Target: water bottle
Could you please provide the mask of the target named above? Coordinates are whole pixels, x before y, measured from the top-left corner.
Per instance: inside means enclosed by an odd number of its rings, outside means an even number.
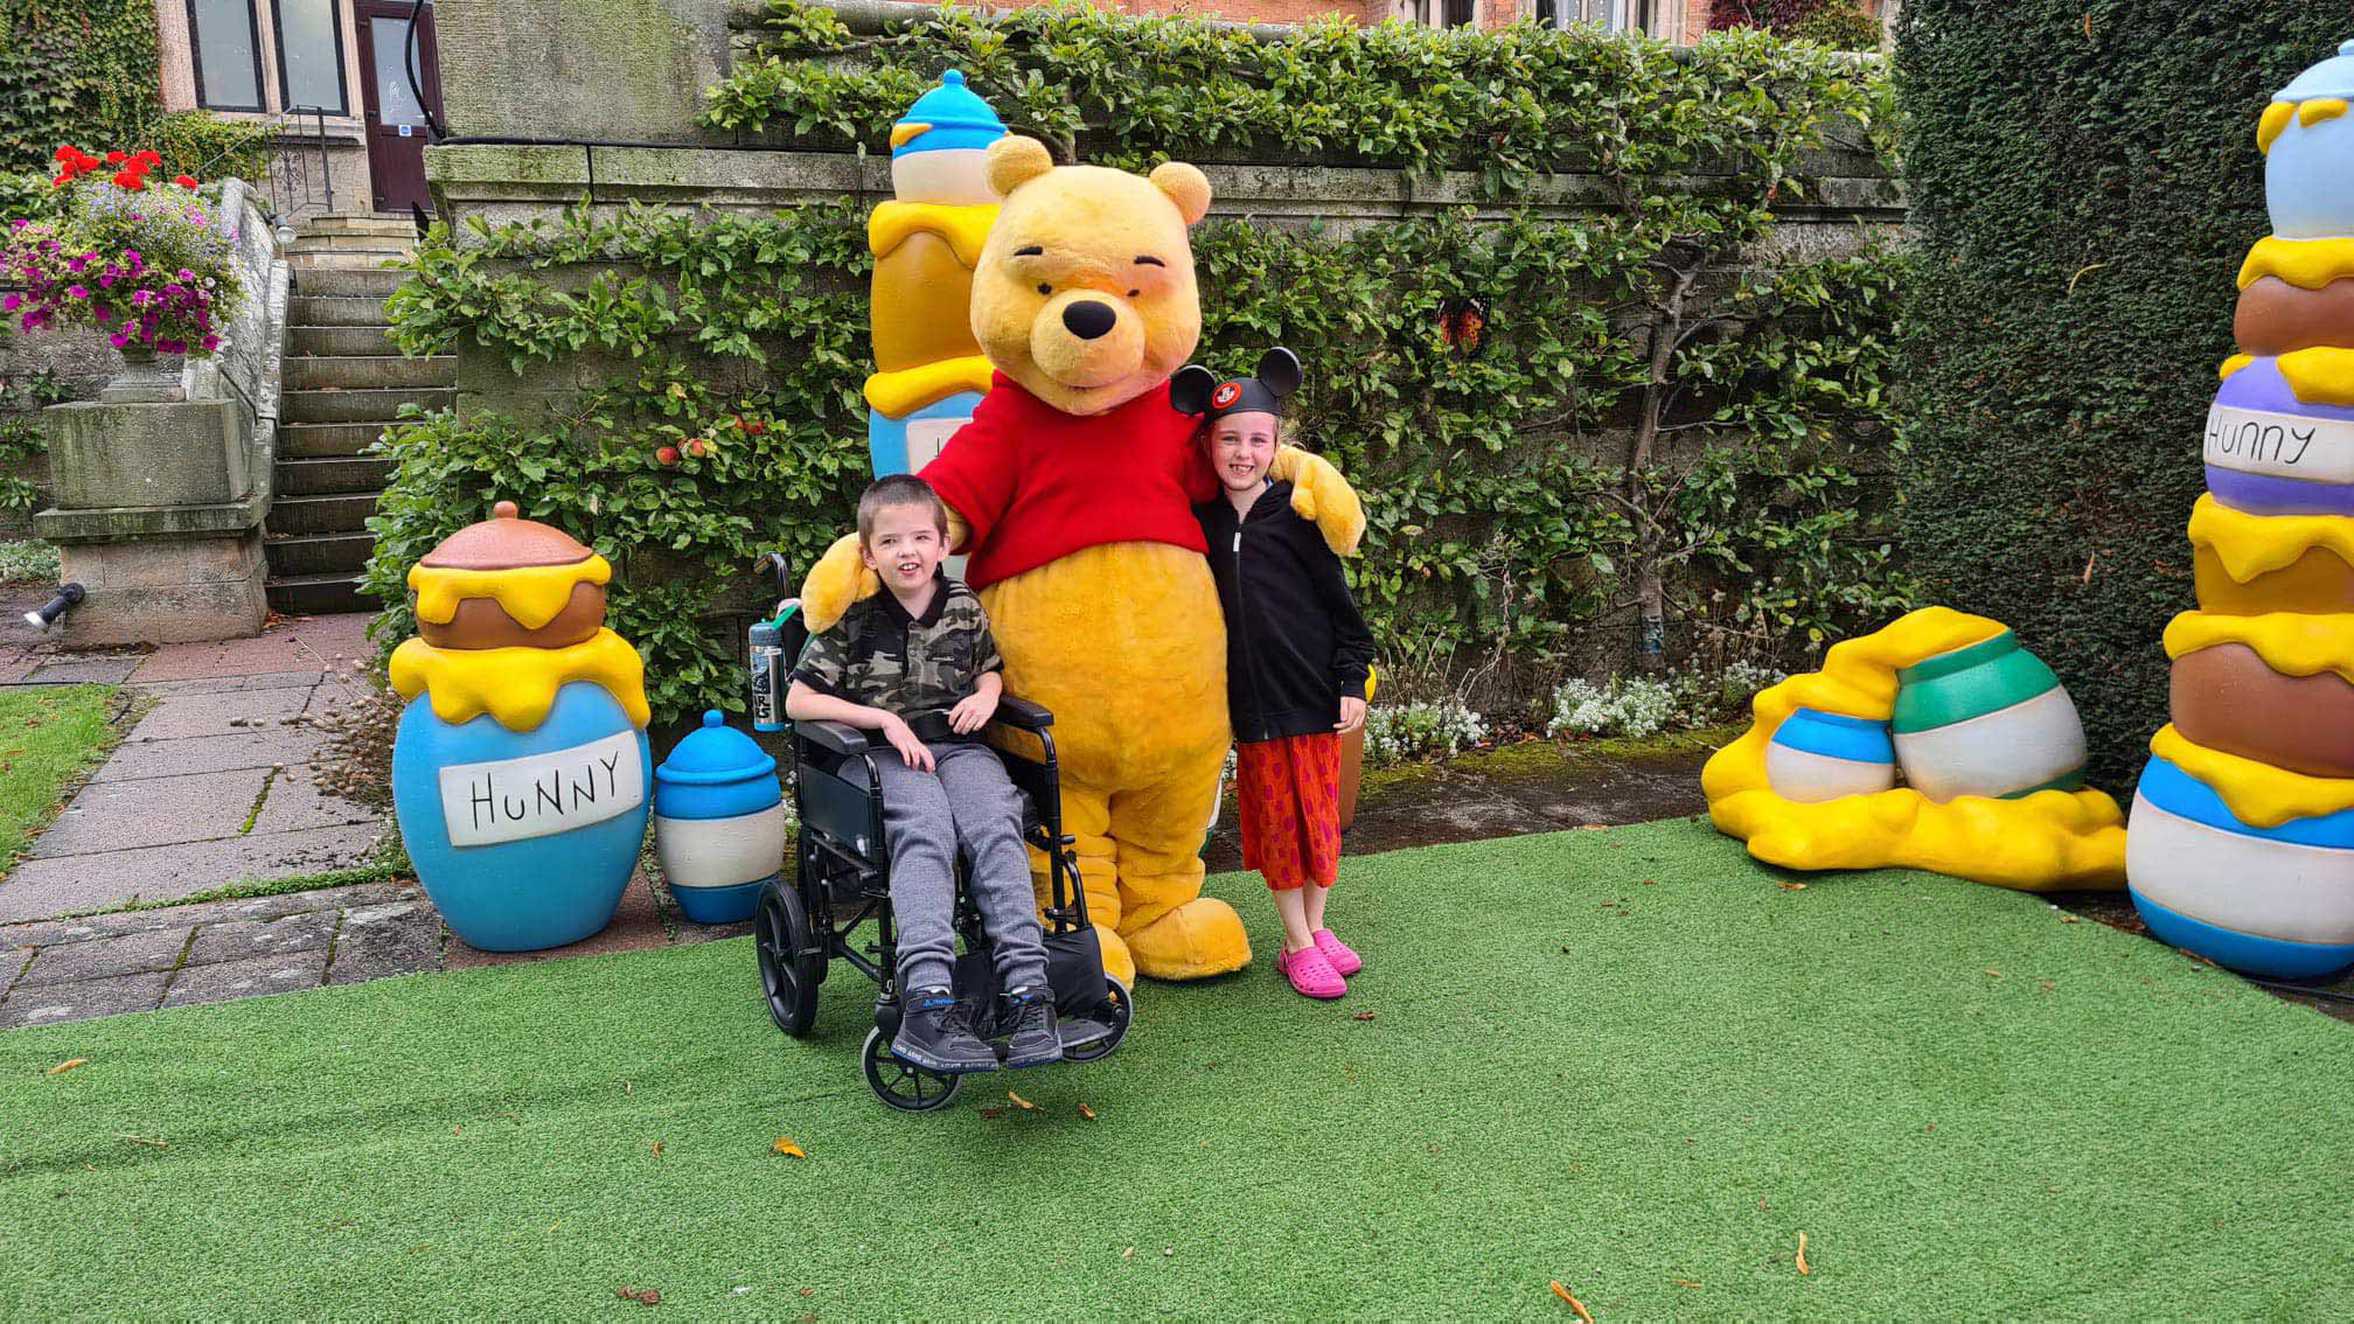
[[[765,619],[754,622],[749,631],[749,655],[752,725],[757,732],[776,732],[784,729],[783,697],[786,662],[783,656],[781,623],[779,619]]]

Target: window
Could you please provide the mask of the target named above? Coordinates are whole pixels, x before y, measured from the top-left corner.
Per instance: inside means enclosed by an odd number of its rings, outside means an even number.
[[[1651,27],[1653,0],[1537,0],[1537,21],[1546,26],[1563,27],[1573,23],[1593,23],[1613,31],[1629,30],[1646,33]]]
[[[263,111],[258,31],[252,0],[188,0],[198,104],[210,109]]]
[[[318,108],[337,115],[348,114],[338,0],[278,0],[275,6],[282,106],[286,108]]]

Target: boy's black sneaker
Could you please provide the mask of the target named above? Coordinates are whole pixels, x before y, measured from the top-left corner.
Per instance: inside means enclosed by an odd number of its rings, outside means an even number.
[[[1063,1051],[1051,992],[1044,989],[1026,988],[1003,995],[1000,1022],[1008,1034],[1005,1064],[1008,1068],[1022,1068],[1062,1061]]]
[[[969,1009],[946,989],[924,990],[913,997],[902,1013],[900,1028],[891,1045],[892,1056],[918,1067],[941,1074],[964,1074],[994,1070],[998,1064],[994,1051],[973,1032]]]

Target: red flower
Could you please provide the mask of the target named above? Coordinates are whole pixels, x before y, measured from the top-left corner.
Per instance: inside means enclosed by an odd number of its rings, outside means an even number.
[[[70,173],[60,173],[52,179],[52,188],[64,188],[70,184],[74,176]]]
[[[145,182],[140,174],[127,170],[115,174],[113,181],[117,186],[130,191],[142,191],[145,187]]]
[[[198,188],[199,181],[191,175],[182,174],[174,178],[173,182],[184,189],[192,191]]]
[[[71,162],[81,155],[80,150],[71,144],[66,144],[58,147],[53,155],[53,160],[62,164]]]
[[[128,159],[126,154],[118,149],[107,153],[104,159],[105,164],[113,166],[122,166]]]
[[[152,168],[160,165],[162,160],[159,153],[151,149],[147,149],[137,153],[131,160],[143,168]]]

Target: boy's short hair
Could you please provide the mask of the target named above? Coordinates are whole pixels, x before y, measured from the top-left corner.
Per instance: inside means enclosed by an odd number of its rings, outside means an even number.
[[[935,526],[944,540],[949,534],[946,508],[932,487],[925,480],[910,474],[895,474],[878,479],[862,494],[857,509],[857,529],[862,545],[871,539],[874,523],[882,510],[906,506],[923,506],[931,512]]]

